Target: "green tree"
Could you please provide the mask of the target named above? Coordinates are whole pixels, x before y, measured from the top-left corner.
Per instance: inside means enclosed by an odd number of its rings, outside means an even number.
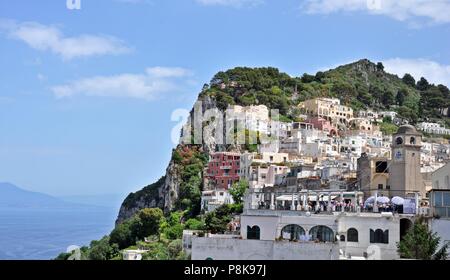
[[[132,218],[116,226],[114,230],[110,233],[110,239],[109,241],[110,245],[117,244],[119,248],[119,249],[123,249],[135,244],[136,242],[136,238],[133,234],[132,228],[134,224],[138,222],[135,216]]]
[[[95,240],[91,242],[88,256],[89,260],[108,260],[112,259],[118,255],[119,253],[119,249],[118,245],[114,243],[112,246],[109,242],[110,240],[109,236],[106,236],[101,239],[102,240],[96,241]]]
[[[239,204],[241,204],[244,195],[249,186],[248,180],[242,179],[239,181],[234,183],[230,189],[229,188],[229,192],[233,199],[234,203]]]
[[[159,208],[146,208],[141,210],[137,214],[138,220],[137,218],[134,224],[134,231],[135,236],[139,239],[143,239],[148,236],[158,234],[161,221],[164,217],[162,210]]]
[[[406,90],[402,89],[400,89],[397,94],[396,99],[396,101],[399,106],[403,106],[404,103],[407,95],[408,94]]]
[[[384,69],[384,64],[383,66],[382,62],[378,62],[377,65],[377,70],[379,71],[383,71]]]
[[[194,230],[203,230],[205,227],[205,222],[199,218],[192,218],[188,220],[187,220],[185,224],[185,228],[187,229]]]
[[[446,245],[441,250],[437,250],[439,245],[440,237],[437,236],[437,234],[430,231],[427,226],[423,219],[418,219],[414,224],[412,228],[407,232],[403,239],[397,245],[398,252],[402,258],[419,259],[425,260],[438,259],[447,259]]]
[[[147,244],[145,249],[149,251],[144,254],[143,255],[143,260],[170,260],[170,254],[168,249],[166,245],[160,242],[154,242],[149,244]]]
[[[310,83],[314,81],[315,81],[316,77],[312,75],[306,73],[302,76],[301,81],[301,82],[306,83]]]
[[[382,122],[385,123],[392,123],[392,117],[390,116],[384,116]]]
[[[224,204],[219,207],[213,211],[206,214],[205,219],[206,229],[212,232],[213,233],[222,233],[226,231],[228,223],[232,220],[232,209],[233,208],[228,205]]]
[[[182,252],[183,248],[182,245],[182,241],[181,239],[177,239],[172,241],[167,245],[170,260],[176,260],[182,258]]]
[[[427,90],[430,86],[430,85],[427,80],[423,77],[421,77],[421,78],[417,83],[416,88],[421,91],[423,91]]]
[[[412,87],[415,87],[416,86],[416,82],[413,76],[408,73],[407,73],[403,76],[402,80],[404,83]]]
[[[389,106],[394,104],[395,100],[395,97],[393,92],[389,90],[385,90],[383,93],[382,100],[382,104],[387,107],[389,108]]]
[[[397,111],[400,116],[407,119],[413,123],[414,123],[417,121],[418,117],[417,113],[412,109],[408,107],[404,106],[401,106]]]
[[[397,132],[398,128],[399,127],[389,122],[385,122],[383,121],[380,125],[380,130],[383,134],[387,135],[391,135]],[[390,117],[389,118],[390,120]]]
[[[182,233],[184,229],[184,224],[183,226],[182,221],[184,213],[183,211],[179,211],[175,212],[172,212],[168,218],[161,223],[160,230],[164,237],[170,240],[173,240],[182,238]]]
[[[316,73],[315,77],[315,81],[319,82],[323,82],[322,81],[325,77],[325,76],[324,72],[320,71]]]

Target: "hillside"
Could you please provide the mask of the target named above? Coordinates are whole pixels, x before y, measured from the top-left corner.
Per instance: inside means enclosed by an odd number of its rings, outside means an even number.
[[[298,113],[296,106],[299,102],[316,97],[335,97],[340,99],[343,104],[350,106],[356,110],[371,108],[378,110],[395,110],[403,117],[413,123],[423,120],[431,120],[440,122],[450,127],[449,109],[444,117],[443,110],[450,107],[450,92],[446,86],[429,84],[424,78],[416,83],[412,77],[408,75],[402,78],[384,71],[384,66],[380,63],[375,64],[364,58],[356,62],[323,72],[319,72],[314,75],[305,74],[301,77],[291,77],[275,68],[254,68],[240,67],[217,73],[203,89],[199,95],[199,99],[205,104],[203,110],[215,106],[223,110],[230,104],[235,104],[245,106],[263,104],[270,108],[279,109],[283,120],[289,121],[296,120]],[[171,210],[177,208],[177,199],[182,183],[180,170],[184,170],[186,163],[182,164],[176,161],[172,160],[167,170],[166,176],[156,183],[128,196],[121,208],[118,221],[122,221],[130,217],[145,205],[151,205],[163,208],[166,213]],[[211,148],[204,144],[203,147],[191,146],[182,149],[193,149],[198,153],[206,153]],[[193,192],[199,194],[200,183],[196,183]],[[172,155],[179,155],[180,147]],[[230,147],[221,147],[225,150]]]
[[[205,85],[199,95],[198,100],[203,102],[203,111],[213,107],[223,110],[234,104],[245,106],[262,104],[272,109],[279,109],[282,121],[296,121],[300,112],[296,106],[302,101],[317,97],[338,97],[342,103],[358,110],[371,108],[377,110],[396,110],[401,117],[413,123],[423,120],[439,121],[449,126],[450,91],[446,86],[429,84],[424,78],[417,82],[408,74],[401,78],[385,72],[382,63],[376,64],[364,59],[353,63],[313,75],[305,74],[301,77],[292,77],[274,68],[254,68],[240,67],[217,73],[209,83]],[[225,145],[216,145],[214,138],[206,140],[202,145],[180,145],[172,151],[172,158],[164,176],[159,180],[137,192],[129,194],[122,204],[116,223],[116,229],[108,236],[91,244],[91,248],[86,248],[86,255],[95,259],[107,258],[112,255],[117,256],[117,250],[136,245],[136,241],[160,232],[164,238],[155,237],[158,241],[150,245],[140,244],[165,255],[169,259],[168,247],[175,246],[173,258],[183,258],[179,245],[183,229],[197,229],[220,230],[220,226],[235,213],[240,211],[232,204],[205,215],[200,215],[201,192],[203,188],[203,170],[208,160],[210,151],[217,150],[223,151],[240,149],[240,147]],[[98,250],[104,251],[104,247],[110,250],[100,257],[92,255]],[[150,253],[146,256],[150,258],[155,254]],[[158,220],[159,230],[154,224]],[[152,226],[143,226],[149,222]]]
[[[416,83],[409,74],[402,78],[384,71],[384,66],[380,63],[376,64],[365,59],[356,62],[323,72],[319,72],[313,75],[305,74],[301,77],[291,77],[275,68],[250,68],[240,67],[217,73],[211,81],[209,87],[205,87],[200,96],[208,95],[217,100],[218,106],[223,109],[229,104],[249,105],[258,104],[263,104],[271,108],[279,109],[281,114],[294,121],[297,113],[294,106],[307,99],[318,97],[335,97],[340,99],[343,104],[350,106],[355,110],[371,108],[378,110],[396,110],[403,117],[413,123],[423,120],[435,120],[442,121],[449,126],[449,114],[443,115],[444,109],[450,107],[450,93],[448,88],[442,85],[434,86],[423,79]]]

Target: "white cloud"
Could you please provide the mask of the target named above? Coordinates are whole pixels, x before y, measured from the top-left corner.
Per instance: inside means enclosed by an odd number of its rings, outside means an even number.
[[[444,23],[450,23],[450,0],[304,0],[301,8],[307,13],[312,14],[328,14],[342,12],[366,12],[375,15],[382,15],[390,17],[400,21],[407,21],[414,24],[419,24],[419,20],[426,20],[426,22],[435,24]]]
[[[84,57],[97,55],[120,54],[130,51],[121,40],[111,36],[83,34],[78,36],[70,37],[64,35],[59,28],[34,22],[16,23],[12,21],[2,21],[0,24],[0,30],[4,30],[10,37],[24,42],[32,48],[42,51],[50,51],[63,57],[63,59],[68,60],[79,57]]]
[[[61,98],[82,94],[89,96],[118,97],[125,97],[149,100],[153,99],[162,93],[179,90],[177,86],[180,79],[191,75],[191,71],[181,68],[157,67],[146,68],[145,74],[131,74],[127,73],[113,76],[100,76],[81,79],[68,84],[55,86],[51,88],[56,97]]]
[[[430,83],[443,84],[450,87],[450,65],[443,65],[437,62],[425,59],[410,59],[395,58],[391,59],[385,60],[384,59],[383,64],[385,67],[385,71],[396,74],[401,77],[406,73],[411,74],[418,81],[421,77],[425,77]]]
[[[226,6],[238,8],[245,6],[255,6],[263,3],[265,1],[263,0],[195,0],[200,4],[210,6],[216,6],[214,5],[221,6]]]

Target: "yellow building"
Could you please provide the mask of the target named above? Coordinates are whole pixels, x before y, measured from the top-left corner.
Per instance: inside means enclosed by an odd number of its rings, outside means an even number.
[[[339,99],[331,98],[317,98],[315,99],[311,99],[300,103],[299,107],[303,113],[312,116],[316,116],[324,118],[335,124],[338,123],[347,125],[349,120],[349,119],[353,118],[353,110],[349,107],[342,105]]]
[[[364,192],[365,197],[368,197],[378,193],[378,195],[390,196],[389,175],[389,159],[382,157],[373,157],[369,158],[367,154],[363,153],[357,161],[357,174],[359,189],[360,191]]]

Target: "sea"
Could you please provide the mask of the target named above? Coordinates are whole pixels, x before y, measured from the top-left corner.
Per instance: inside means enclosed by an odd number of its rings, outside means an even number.
[[[0,208],[0,260],[48,260],[53,259],[58,256],[61,252],[66,252],[69,246],[80,246],[89,245],[90,241],[97,240],[110,233],[114,226],[114,222],[118,212],[116,208],[100,207],[77,207],[68,209],[16,208]]]

